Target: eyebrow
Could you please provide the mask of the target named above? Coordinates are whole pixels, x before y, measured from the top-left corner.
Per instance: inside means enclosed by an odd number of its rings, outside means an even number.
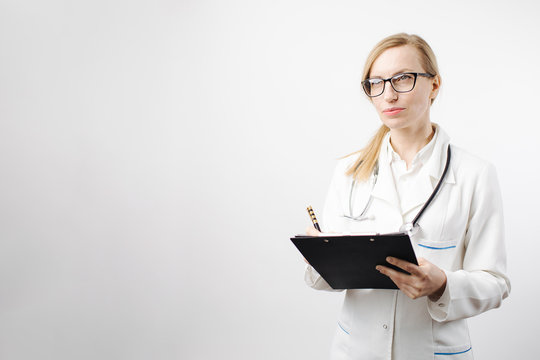
[[[414,72],[414,70],[408,68],[404,68],[394,73],[389,77],[392,77],[396,75],[397,74],[409,72]],[[382,80],[382,76],[371,76],[370,74],[369,78],[381,78]]]

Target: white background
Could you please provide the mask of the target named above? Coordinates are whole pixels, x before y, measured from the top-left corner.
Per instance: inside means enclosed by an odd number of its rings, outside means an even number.
[[[250,0],[210,1],[48,1],[0,0],[0,359],[326,359],[343,294],[317,292],[303,285],[303,259],[287,238],[303,231],[310,222],[304,207],[310,203],[320,214],[336,158],[361,148],[379,125],[377,116],[361,92],[359,82],[364,60],[373,45],[387,35],[403,31],[423,36],[437,53],[444,86],[432,109],[432,119],[449,133],[454,144],[495,163],[504,197],[512,294],[500,308],[469,320],[476,359],[530,358],[537,353],[538,301],[540,291],[537,285],[539,174],[538,112],[539,6],[536,1],[348,1]]]

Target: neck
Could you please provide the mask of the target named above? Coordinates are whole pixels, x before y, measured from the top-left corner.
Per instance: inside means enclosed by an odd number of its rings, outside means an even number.
[[[435,134],[435,128],[429,123],[422,127],[414,129],[409,128],[401,129],[395,129],[390,131],[390,142],[394,150],[407,165],[408,169],[412,161],[417,153],[427,144],[428,144]]]

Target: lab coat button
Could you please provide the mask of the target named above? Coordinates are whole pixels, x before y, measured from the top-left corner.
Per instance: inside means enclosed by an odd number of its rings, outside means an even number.
[[[389,327],[385,324],[384,323],[383,327],[385,330]]]
[[[446,305],[443,303],[439,303],[438,305],[439,307],[443,307]]]

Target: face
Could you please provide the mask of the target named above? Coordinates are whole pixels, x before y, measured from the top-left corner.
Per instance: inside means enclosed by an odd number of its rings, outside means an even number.
[[[438,77],[430,78],[421,76],[417,76],[416,83],[412,91],[405,93],[399,93],[394,90],[389,82],[386,82],[384,92],[379,96],[371,98],[373,104],[383,123],[392,130],[403,129],[418,130],[424,127],[431,126],[429,114],[431,99],[434,99],[437,94],[440,81]],[[414,47],[407,45],[385,50],[374,62],[371,69],[369,78],[389,78],[399,73],[408,72],[426,72],[422,66],[420,60],[420,55]]]

